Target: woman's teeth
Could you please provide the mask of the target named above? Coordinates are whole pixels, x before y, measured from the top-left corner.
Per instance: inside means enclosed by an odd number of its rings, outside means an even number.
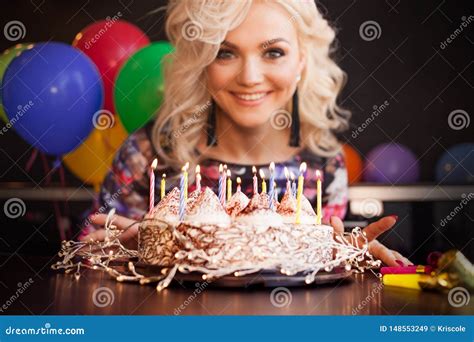
[[[243,100],[250,101],[255,101],[260,99],[267,95],[267,93],[265,92],[263,93],[246,94],[242,94],[234,93],[235,96]]]

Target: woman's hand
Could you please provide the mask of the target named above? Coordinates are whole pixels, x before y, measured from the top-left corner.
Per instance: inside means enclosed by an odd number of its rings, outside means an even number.
[[[400,266],[399,261],[406,265],[413,265],[413,263],[396,251],[389,249],[376,240],[377,237],[394,226],[396,222],[396,217],[392,216],[388,216],[382,218],[379,220],[370,224],[362,230],[366,235],[368,242],[368,250],[373,256],[389,266]],[[332,216],[330,222],[335,234],[343,234],[344,230],[343,223],[340,218],[336,216]],[[361,240],[359,244],[363,243]]]
[[[119,230],[125,230],[119,237],[120,242],[125,245],[125,247],[132,249],[136,249],[138,245],[138,241],[137,239],[139,222],[135,220],[123,216],[117,215],[113,215],[113,223],[117,228]],[[100,229],[93,232],[79,239],[82,241],[87,241],[91,240],[98,241],[104,241],[106,234],[105,229]],[[98,214],[90,216],[91,223],[102,226],[106,224],[105,223],[107,216],[106,214]]]

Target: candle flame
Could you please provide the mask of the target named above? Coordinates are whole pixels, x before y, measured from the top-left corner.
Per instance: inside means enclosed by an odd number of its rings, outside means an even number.
[[[200,165],[196,165],[195,171],[197,175],[198,174],[200,173]]]
[[[320,170],[316,170],[316,177],[319,181],[322,177],[322,174]]]
[[[290,172],[291,180],[294,181],[295,179],[295,175],[291,170]]]
[[[300,173],[304,173],[306,171],[307,167],[307,166],[306,162],[302,162],[299,169]]]
[[[284,173],[287,180],[289,179],[290,175],[287,167],[285,165],[284,169]]]
[[[239,186],[241,183],[241,178],[239,177],[237,177],[236,181]]]
[[[275,163],[273,162],[271,162],[269,168],[271,173],[272,172],[275,170]]]
[[[155,158],[152,163],[151,166],[151,167],[153,170],[156,169],[158,162],[157,158]]]
[[[226,175],[227,173],[227,177],[231,177],[231,171],[229,170],[227,170]]]
[[[166,174],[164,172],[162,175],[162,178],[166,178]]]
[[[219,173],[223,172],[223,165],[221,164],[219,164]]]
[[[255,166],[252,166],[252,173],[255,174],[257,173],[257,170]]]
[[[188,170],[189,166],[189,162],[185,162],[187,163],[183,166],[182,171],[185,172]]]
[[[227,170],[227,164],[224,164],[223,168],[224,166],[224,170]]]
[[[265,174],[263,170],[264,169],[259,169],[259,173],[260,177],[264,180],[265,178]]]

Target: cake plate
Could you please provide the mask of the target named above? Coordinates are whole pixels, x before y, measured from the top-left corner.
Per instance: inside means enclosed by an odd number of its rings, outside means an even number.
[[[282,286],[287,287],[310,286],[328,284],[340,281],[350,281],[353,270],[348,271],[343,267],[338,267],[329,272],[323,271],[316,274],[314,281],[310,284],[306,284],[304,274],[298,274],[291,276],[285,275],[275,270],[264,270],[255,273],[237,277],[233,275],[229,275],[214,279],[209,282],[209,286],[218,287],[230,287],[243,288],[251,286],[254,287],[278,287]],[[178,271],[173,279],[181,283],[193,283],[193,285],[199,282],[203,282],[202,273],[198,272],[182,273]],[[136,266],[144,273],[148,275],[153,275],[161,274],[161,267],[147,265],[139,262]]]

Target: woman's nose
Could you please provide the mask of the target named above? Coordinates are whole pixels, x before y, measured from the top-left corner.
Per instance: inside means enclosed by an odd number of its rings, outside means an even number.
[[[264,79],[263,71],[258,61],[251,59],[247,59],[244,63],[240,72],[237,78],[237,82],[242,86],[250,87],[262,83]]]

